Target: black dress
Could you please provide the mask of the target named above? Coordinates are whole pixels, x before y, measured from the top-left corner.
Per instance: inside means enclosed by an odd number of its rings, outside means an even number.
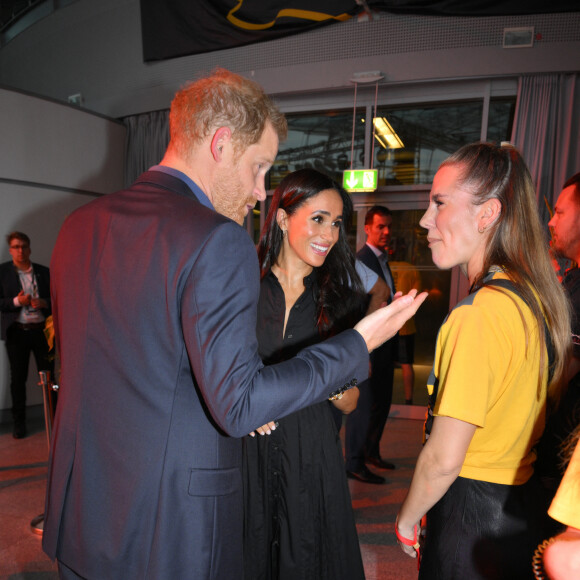
[[[245,511],[244,534],[244,563],[246,580],[355,580],[365,578],[345,471],[341,445],[331,410],[331,403],[326,401],[309,407],[278,420],[279,425],[271,436],[244,437],[244,493]],[[291,309],[284,337],[282,337],[285,311],[284,293],[275,275],[270,272],[262,279],[258,313],[257,331],[260,354],[266,365],[292,358],[301,348],[321,341],[316,325],[316,308],[313,293],[313,274],[304,279],[306,290]]]

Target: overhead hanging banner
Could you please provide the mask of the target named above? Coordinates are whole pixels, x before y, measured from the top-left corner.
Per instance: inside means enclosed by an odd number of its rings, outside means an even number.
[[[360,4],[355,0],[140,0],[144,61],[153,61],[220,50],[303,32],[321,26],[347,20],[365,9],[362,0]],[[366,6],[371,10],[405,14],[461,16],[485,16],[567,12],[578,12],[577,0],[489,0],[485,2],[467,2],[463,0],[366,0]]]
[[[144,60],[149,61],[214,51],[272,39],[305,31],[325,24],[347,20],[358,12],[359,7],[354,0],[160,0],[141,0],[141,12]]]

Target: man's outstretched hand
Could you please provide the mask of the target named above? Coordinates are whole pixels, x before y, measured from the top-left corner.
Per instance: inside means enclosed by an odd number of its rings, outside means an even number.
[[[393,301],[390,305],[380,308],[364,318],[360,322],[355,325],[354,329],[360,333],[365,341],[369,352],[371,352],[396,334],[406,321],[412,317],[427,297],[428,293],[424,292],[417,294],[417,290],[413,289],[406,295],[396,294]]]

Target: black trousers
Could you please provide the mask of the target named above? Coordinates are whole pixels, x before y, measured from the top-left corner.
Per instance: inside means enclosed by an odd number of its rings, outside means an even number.
[[[546,538],[547,507],[544,503],[540,483],[534,475],[526,484],[517,486],[504,485],[458,477],[443,497],[427,514],[427,527],[419,576],[419,580],[524,580],[533,579],[532,556],[537,545]]]
[[[14,324],[8,328],[5,342],[10,368],[10,388],[12,399],[12,413],[15,424],[24,424],[26,417],[26,382],[28,377],[30,356],[32,352],[35,359],[37,370],[53,371],[53,364],[48,359],[48,345],[42,328],[37,328],[25,330]]]
[[[347,416],[345,432],[345,447],[346,469],[352,471],[360,471],[364,466],[366,457],[380,457],[380,443],[392,402],[394,371],[394,354],[397,344],[395,337],[371,353],[371,375],[368,380],[359,385],[360,394],[356,410]]]
[[[369,386],[371,398],[371,405],[369,422],[364,451],[366,457],[380,457],[380,442],[390,410],[392,400],[394,373],[394,361],[397,350],[397,337],[395,337],[371,353],[371,375],[369,379]]]
[[[359,389],[360,393],[356,409],[346,416],[345,433],[345,461],[347,470],[357,472],[362,470],[365,464],[365,445],[370,422],[370,418],[373,399],[370,388],[369,379],[359,384]]]

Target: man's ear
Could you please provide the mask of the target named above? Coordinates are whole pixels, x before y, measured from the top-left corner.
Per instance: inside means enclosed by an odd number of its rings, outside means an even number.
[[[228,127],[220,127],[215,132],[211,142],[211,150],[213,158],[216,162],[220,162],[223,158],[223,150],[226,145],[231,142],[232,136],[231,129]]]

